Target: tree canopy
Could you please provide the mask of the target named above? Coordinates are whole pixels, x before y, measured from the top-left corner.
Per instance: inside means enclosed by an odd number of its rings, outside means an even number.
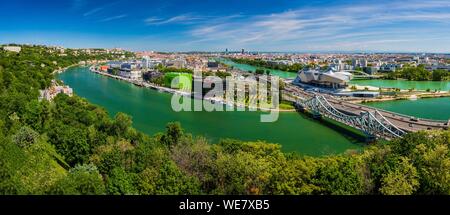
[[[449,80],[450,78],[450,72],[446,70],[442,70],[438,69],[437,70],[429,71],[425,69],[424,65],[420,65],[416,67],[408,66],[407,66],[397,71],[389,73],[386,77],[386,78],[391,79],[396,79],[400,78],[405,79],[412,81],[442,81]]]
[[[238,63],[244,64],[248,64],[253,66],[271,69],[280,70],[284,71],[297,73],[298,71],[304,69],[305,65],[297,63],[295,63],[291,65],[282,64],[270,63],[267,61],[259,59],[255,59],[237,58],[230,58],[231,61]],[[262,69],[258,69],[257,72],[259,74],[263,74],[266,72]]]

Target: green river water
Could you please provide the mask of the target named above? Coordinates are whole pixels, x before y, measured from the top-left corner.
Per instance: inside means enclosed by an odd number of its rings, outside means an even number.
[[[450,119],[450,97],[445,98],[429,98],[414,100],[403,100],[369,103],[367,105],[391,111],[422,118],[426,118],[444,120]],[[412,89],[423,90],[429,89],[432,91],[437,90],[450,91],[450,81],[414,81],[392,80],[353,80],[351,83],[363,86],[371,86],[387,88]]]
[[[443,120],[450,120],[450,97],[445,98],[429,98],[414,100],[402,100],[381,102],[367,103],[366,105],[395,112],[417,117],[422,118],[434,119]]]
[[[295,151],[305,155],[317,156],[329,154],[343,153],[347,150],[358,149],[362,147],[357,141],[335,130],[316,121],[303,116],[295,112],[280,113],[278,121],[271,123],[260,123],[261,112],[205,112],[174,112],[171,107],[171,94],[163,93],[154,90],[138,87],[126,82],[110,78],[93,73],[84,67],[71,68],[58,76],[63,82],[73,88],[76,94],[87,99],[91,102],[105,108],[112,116],[119,112],[124,112],[133,117],[134,127],[150,135],[164,131],[166,123],[173,121],[179,121],[185,130],[196,135],[202,135],[215,142],[222,138],[232,138],[251,141],[260,140],[281,144],[283,151],[288,152]]]

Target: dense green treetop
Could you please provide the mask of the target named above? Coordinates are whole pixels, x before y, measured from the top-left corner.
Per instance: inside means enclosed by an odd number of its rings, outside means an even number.
[[[450,80],[450,72],[446,70],[437,70],[429,71],[425,69],[424,65],[420,65],[416,67],[410,66],[406,66],[403,68],[397,71],[389,73],[385,77],[385,78],[390,79],[399,79],[397,78],[406,79],[412,81],[441,81]]]
[[[244,64],[248,64],[253,66],[266,68],[280,70],[284,71],[297,73],[298,71],[304,69],[305,65],[297,63],[291,64],[293,65],[276,64],[270,63],[267,61],[259,59],[255,59],[237,58],[228,58],[234,62]],[[260,74],[264,74],[263,70]]]
[[[194,72],[191,69],[183,68],[167,67],[160,65],[157,68],[157,70],[163,73],[188,73],[192,74]]]

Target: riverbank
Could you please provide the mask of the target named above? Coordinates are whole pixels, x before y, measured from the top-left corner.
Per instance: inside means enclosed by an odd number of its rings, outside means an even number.
[[[52,74],[59,74],[64,72],[68,69],[74,67],[80,66],[84,66],[92,64],[105,63],[111,60],[91,60],[89,61],[81,61],[77,63],[70,65],[66,67],[57,69],[52,72]]]
[[[348,98],[344,100],[346,100],[355,103],[378,102],[383,102],[401,100],[414,100],[428,98],[437,98],[450,97],[450,82],[430,82],[428,81],[424,82],[400,80],[358,80],[356,81],[351,81],[349,86],[346,90],[353,91],[367,91],[378,92],[382,95],[377,98]]]
[[[88,68],[92,72],[96,73],[100,75],[106,76],[112,78],[134,84],[134,85],[160,91],[161,92],[165,92],[175,94],[175,93],[178,94],[189,96],[191,96],[191,93],[189,93],[173,89],[156,85],[148,82],[134,80],[126,78],[120,76],[114,75],[96,70],[95,70],[92,66]]]
[[[100,71],[95,69],[95,66],[90,66],[88,70],[97,74],[105,76],[130,83],[140,87],[156,90],[160,92],[163,92],[172,94],[176,94],[187,97],[194,98],[194,94],[166,87],[160,86],[147,82],[143,81],[139,81],[130,79]],[[202,98],[202,100],[209,101],[214,104],[218,103],[223,105],[232,106],[239,108],[245,107],[246,108],[253,108],[248,105],[238,104],[233,103],[235,102],[228,102],[222,98],[218,98]],[[258,110],[266,112],[270,111],[287,112],[293,112],[297,111],[294,108],[290,109],[269,109],[271,108],[257,107]],[[286,107],[285,105],[282,107]]]
[[[372,102],[384,102],[388,101],[405,100],[415,100],[419,99],[436,98],[449,98],[450,96],[450,92],[440,92],[436,93],[416,93],[408,94],[393,96],[384,96],[377,98],[353,98],[347,99],[345,100],[356,104]]]
[[[367,102],[363,104],[363,105],[372,107],[388,111],[416,117],[418,119],[430,119],[446,121],[450,120],[450,97],[440,97],[436,98],[431,98],[412,100],[396,100],[380,102]]]
[[[438,91],[436,92],[445,91],[450,91],[450,81],[419,81],[397,80],[371,79],[373,80],[351,80],[349,84],[354,85],[360,86],[361,88],[368,87],[371,89],[377,90],[381,89],[386,90],[415,91]]]
[[[52,75],[57,74],[63,73],[65,71],[70,68],[75,67],[73,66],[77,66],[80,64],[75,64],[62,68],[55,70],[52,72]]]

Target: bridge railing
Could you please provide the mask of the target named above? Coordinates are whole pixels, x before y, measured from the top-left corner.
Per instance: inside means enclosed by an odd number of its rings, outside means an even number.
[[[363,120],[366,120],[371,121],[371,120],[375,121],[374,123],[381,127],[377,129],[382,129],[389,133],[390,133],[396,137],[400,137],[406,133],[400,129],[393,124],[388,120],[380,113],[378,111],[374,111],[374,113],[368,112],[364,114],[360,114],[360,116],[350,116],[343,113],[342,112],[342,117],[353,119],[361,118],[363,117],[367,117],[369,118]],[[340,112],[332,106],[324,96],[318,96],[317,98],[322,100],[328,105],[336,111]],[[377,131],[373,131],[371,132],[375,132]],[[363,125],[360,126],[363,127]]]
[[[362,131],[369,136],[379,137],[384,138],[395,138],[403,136],[405,132],[394,125],[385,118],[382,114],[377,111],[372,113],[368,111],[363,112],[358,115],[349,115],[342,112],[333,107],[324,96],[320,95],[315,95],[314,97],[309,99],[305,99],[297,101],[297,104],[301,105],[303,108],[308,109],[313,112],[325,115],[327,117],[350,126],[358,129]]]

